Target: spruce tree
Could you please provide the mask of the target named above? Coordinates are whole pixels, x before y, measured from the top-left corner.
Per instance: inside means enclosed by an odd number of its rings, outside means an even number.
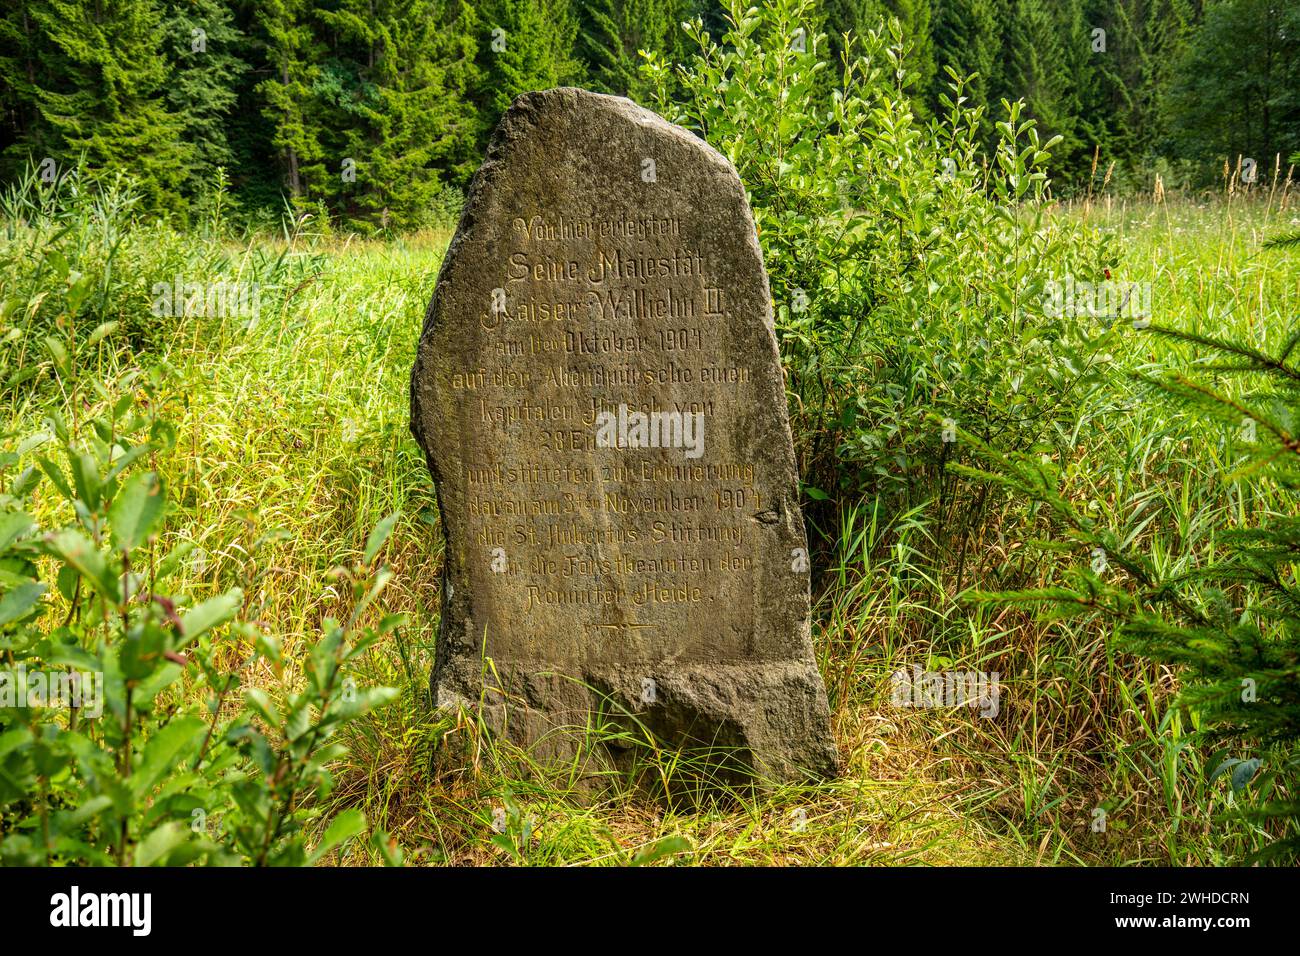
[[[600,92],[627,94],[636,67],[627,52],[620,14],[621,0],[580,0],[578,7],[579,33],[579,48],[592,88]]]
[[[1180,55],[1167,102],[1167,115],[1174,148],[1184,156],[1205,163],[1216,177],[1225,159],[1235,166],[1238,156],[1255,158],[1263,170],[1279,153],[1284,159],[1300,147],[1300,6],[1261,0],[1234,0],[1206,7],[1204,21]]]
[[[150,0],[123,0],[91,6],[74,0],[42,0],[29,10],[42,35],[42,59],[47,71],[35,77],[34,92],[41,120],[48,127],[51,156],[62,164],[73,164],[83,157],[90,171],[127,171],[138,183],[147,209],[181,212],[183,206],[180,190],[192,150],[182,143],[184,121],[167,107],[164,88],[170,70],[161,48],[160,9]]]
[[[1145,551],[1145,537],[1107,526],[1061,490],[1060,466],[1038,453],[1002,452],[963,432],[961,436],[990,464],[986,471],[953,464],[953,472],[987,479],[1039,504],[1054,526],[1054,537],[1087,553],[1104,552],[1108,570],[1104,575],[1082,563],[1047,586],[1033,590],[974,594],[971,600],[1043,611],[1054,617],[1094,617],[1114,629],[1113,646],[1174,667],[1180,676],[1179,711],[1191,714],[1189,744],[1205,748],[1208,781],[1226,778],[1235,794],[1236,812],[1257,825],[1257,848],[1244,862],[1271,860],[1293,864],[1300,856],[1297,742],[1300,728],[1300,515],[1244,505],[1251,496],[1239,492],[1230,511],[1237,521],[1199,543],[1196,535],[1157,554]],[[1300,491],[1300,332],[1292,331],[1273,354],[1249,343],[1152,326],[1149,331],[1202,354],[1209,361],[1191,364],[1211,373],[1170,372],[1159,376],[1135,375],[1147,389],[1147,400],[1190,412],[1202,427],[1216,429],[1232,484]],[[1298,236],[1275,240],[1276,247],[1296,244]]]
[[[309,185],[304,166],[318,167],[324,157],[314,105],[313,84],[319,71],[320,45],[314,33],[310,15],[311,5],[305,0],[261,0],[255,16],[270,76],[257,86],[263,113],[272,128],[271,145],[281,163],[289,195],[296,200],[304,196]]]
[[[482,76],[481,104],[488,113],[488,125],[492,126],[519,93],[582,81],[582,68],[575,56],[579,25],[568,0],[492,0],[481,7],[479,53]]]
[[[1095,69],[1092,88],[1095,98],[1095,115],[1105,120],[1091,125],[1104,158],[1117,160],[1124,168],[1137,169],[1146,164],[1154,147],[1167,141],[1165,130],[1166,102],[1173,72],[1189,30],[1192,14],[1188,0],[1089,0],[1085,7],[1093,27],[1105,30],[1106,51],[1090,58]]]
[[[234,158],[228,134],[229,120],[236,103],[238,81],[249,65],[242,59],[246,38],[234,25],[229,4],[218,0],[167,0],[161,26],[164,46],[171,68],[166,97],[170,109],[183,120],[183,140],[193,148],[188,168],[190,192],[195,193],[214,181],[218,167],[229,170]]]
[[[1049,0],[1001,0],[1000,14],[1005,27],[1003,39],[1003,67],[993,96],[1010,100],[1025,99],[1028,115],[1037,121],[1040,134],[1044,140],[1060,135],[1063,139],[1054,150],[1053,157],[1075,157],[1081,152],[1076,130],[1077,115],[1071,104],[1072,79],[1066,59],[1061,23]],[[1002,114],[999,109],[994,111],[995,120]]]
[[[427,220],[448,180],[461,180],[473,158],[469,151],[478,134],[477,117],[466,95],[474,83],[475,23],[472,7],[452,0],[343,0],[337,10],[320,14],[327,32],[340,38],[333,57],[338,61],[345,53],[356,72],[345,102],[339,100],[341,123],[336,136],[338,154],[332,157],[319,180],[319,191],[333,207],[353,221],[380,228],[411,228]],[[330,173],[347,168],[350,175]]]
[[[40,31],[31,9],[38,0],[14,0],[0,14],[0,118],[4,128],[0,131],[10,142],[3,157],[4,174],[16,176],[29,161],[32,154],[43,156],[50,152],[48,132],[43,126],[38,104],[39,75],[45,71]]]
[[[689,15],[689,7],[685,0],[581,0],[578,15],[580,27],[579,50],[584,61],[591,86],[599,91],[631,96],[635,101],[644,98],[646,88],[640,72],[641,58],[638,51],[647,50],[662,53],[670,63],[680,60],[685,34],[680,25]]]
[[[928,112],[929,96],[936,80],[936,68],[932,30],[933,15],[930,0],[886,0],[885,6],[890,15],[897,17],[908,45],[906,61],[907,68],[917,74],[914,84],[908,88],[914,99],[914,109],[922,116]]]
[[[1113,52],[1110,35],[1100,32],[1087,0],[1073,0],[1056,8],[1054,18],[1061,45],[1057,76],[1063,79],[1057,99],[1059,114],[1067,119],[1059,131],[1065,138],[1052,150],[1055,182],[1080,188],[1090,173],[1095,148],[1106,143],[1110,137],[1107,123],[1112,114],[1103,106],[1100,89],[1103,64]]]
[[[949,79],[944,70],[949,67],[963,77],[976,77],[965,87],[965,93],[974,104],[985,107],[983,138],[987,141],[992,132],[990,115],[994,113],[990,94],[999,66],[1000,34],[992,0],[946,0],[936,8],[933,25],[934,55],[937,71],[932,103],[937,106],[938,94],[947,92]]]

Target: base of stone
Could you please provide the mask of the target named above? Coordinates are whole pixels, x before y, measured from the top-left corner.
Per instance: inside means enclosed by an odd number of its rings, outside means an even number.
[[[769,662],[746,664],[607,665],[595,670],[567,674],[540,664],[502,674],[476,667],[474,678],[436,670],[432,682],[433,697],[440,708],[466,707],[477,712],[488,730],[526,749],[535,760],[568,764],[585,751],[621,770],[637,760],[637,749],[657,745],[682,752],[681,766],[726,783],[752,778],[761,783],[808,781],[836,775],[838,758],[829,726],[829,712],[816,666],[799,662]]]

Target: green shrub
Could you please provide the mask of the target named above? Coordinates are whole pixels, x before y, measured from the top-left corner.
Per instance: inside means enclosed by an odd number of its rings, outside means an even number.
[[[675,121],[696,131],[732,160],[749,192],[770,278],[802,473],[812,499],[856,500],[861,495],[882,495],[892,516],[929,502],[931,519],[943,518],[947,547],[956,548],[985,506],[984,492],[954,488],[942,466],[956,448],[936,422],[964,426],[1005,448],[1063,440],[1081,399],[1096,383],[1113,332],[1090,317],[1045,316],[1041,296],[1048,281],[1067,275],[1098,280],[1111,262],[1100,239],[1067,220],[1054,218],[1044,200],[1049,143],[1042,143],[1019,103],[1005,104],[992,159],[980,155],[978,132],[983,111],[966,103],[963,81],[954,74],[944,116],[925,123],[912,111],[900,29],[849,39],[842,65],[827,63],[825,37],[810,34],[814,8],[807,0],[780,0],[747,12],[738,0],[729,0],[729,30],[715,43],[699,21],[687,26],[699,50],[679,71],[680,103],[668,100],[670,68],[653,55],[645,70],[660,92],[658,108]]]
[[[175,434],[163,414],[171,401],[166,372],[135,369],[106,386],[92,380],[84,394],[73,384],[67,407],[75,421],[50,413],[45,430],[0,451],[0,681],[0,862],[7,864],[219,864],[298,865],[316,861],[366,828],[360,812],[347,809],[327,825],[316,817],[332,782],[328,767],[345,751],[330,739],[341,725],[393,699],[391,688],[360,688],[350,673],[353,662],[400,621],[392,616],[364,628],[360,618],[391,576],[376,560],[394,518],[372,533],[362,561],[349,571],[353,608],[347,621],[325,620],[319,641],[304,655],[301,681],[293,682],[276,636],[244,618],[245,594],[237,586],[205,599],[169,591],[168,582],[189,560],[191,544],[166,547],[169,507],[166,487],[151,465],[171,452]],[[301,688],[274,695],[260,687],[271,674]],[[387,860],[397,862],[381,833],[374,846]],[[310,853],[307,838],[324,829]]]
[[[313,275],[312,258],[273,252],[251,241],[242,251],[234,246],[227,217],[231,210],[223,176],[214,183],[199,205],[203,217],[188,234],[140,211],[138,186],[125,175],[101,179],[73,169],[47,183],[37,169],[0,194],[0,387],[0,393],[38,378],[60,361],[56,341],[66,338],[78,343],[110,336],[135,351],[159,351],[171,343],[183,317],[194,316],[248,324],[279,307],[288,293]]]

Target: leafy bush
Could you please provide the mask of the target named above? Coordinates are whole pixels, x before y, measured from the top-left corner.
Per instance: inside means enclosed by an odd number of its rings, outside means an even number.
[[[140,211],[138,185],[127,176],[93,177],[74,167],[47,183],[35,168],[0,194],[0,369],[0,392],[25,384],[60,363],[59,342],[65,337],[77,342],[114,336],[138,351],[155,351],[170,342],[180,320],[189,313],[248,323],[278,305],[287,291],[312,277],[311,258],[287,255],[287,250],[271,255],[251,242],[240,257],[232,253],[224,177],[214,183],[201,204],[203,217],[188,234]]]
[[[1053,215],[1044,200],[1048,151],[1019,103],[1005,104],[992,159],[981,156],[978,135],[983,109],[970,107],[955,73],[943,117],[927,123],[917,118],[905,92],[910,82],[899,28],[849,39],[843,63],[834,68],[825,58],[826,37],[810,34],[814,7],[806,0],[779,0],[751,11],[729,0],[729,28],[718,44],[696,22],[687,26],[700,50],[680,71],[681,103],[668,99],[670,69],[654,55],[645,68],[660,92],[658,109],[698,133],[731,159],[748,189],[769,271],[803,477],[814,499],[883,495],[895,515],[926,502],[953,532],[950,547],[979,519],[984,494],[957,493],[942,468],[954,447],[934,420],[963,425],[1002,447],[1028,447],[1060,436],[1082,396],[1095,385],[1112,333],[1089,316],[1045,316],[1041,303],[1046,284],[1067,274],[1098,280],[1109,263],[1101,239]]]
[[[108,387],[92,381],[89,395],[74,388],[68,406],[76,421],[49,414],[47,432],[29,436],[0,454],[0,654],[4,657],[0,704],[0,858],[5,864],[217,864],[298,865],[316,861],[366,828],[360,812],[348,810],[335,817],[310,853],[306,843],[332,782],[328,767],[344,750],[330,740],[341,725],[393,699],[391,688],[360,688],[349,674],[353,662],[400,621],[394,616],[362,628],[361,616],[391,577],[376,559],[396,515],[371,534],[362,561],[348,572],[354,608],[346,621],[325,620],[321,637],[305,656],[300,690],[272,696],[254,678],[290,677],[278,639],[244,617],[245,594],[237,586],[205,599],[167,591],[169,581],[191,556],[189,542],[167,548],[168,491],[151,464],[171,451],[175,433],[163,415],[171,400],[166,372],[132,370]],[[378,833],[375,848],[393,863],[398,858]]]

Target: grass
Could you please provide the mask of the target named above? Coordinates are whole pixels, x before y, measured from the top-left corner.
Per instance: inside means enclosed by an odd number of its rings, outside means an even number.
[[[885,519],[877,501],[843,502],[833,527],[811,528],[832,558],[816,577],[814,640],[830,697],[844,774],[819,786],[681,792],[693,769],[632,730],[635,768],[599,793],[578,785],[575,768],[542,767],[484,734],[469,715],[435,715],[426,695],[436,629],[441,546],[431,481],[408,429],[408,379],[419,329],[449,234],[432,232],[387,242],[293,235],[218,246],[213,254],[223,274],[268,276],[269,306],[255,320],[182,317],[157,349],[175,373],[176,452],[160,465],[178,505],[167,532],[200,548],[179,586],[201,595],[240,583],[248,596],[247,617],[283,639],[288,658],[343,601],[335,570],[360,555],[369,529],[386,514],[403,511],[384,556],[395,573],[383,610],[407,614],[407,626],[365,658],[363,680],[404,689],[399,703],[350,727],[327,810],[358,806],[418,863],[611,864],[668,859],[705,864],[1216,864],[1255,847],[1262,836],[1232,818],[1235,796],[1222,780],[1211,785],[1187,715],[1172,704],[1178,676],[1167,668],[1114,653],[1097,624],[1038,620],[1022,612],[960,602],[954,569],[930,560],[925,509]],[[1300,269],[1291,253],[1260,251],[1262,237],[1300,225],[1284,194],[1265,201],[1092,203],[1060,212],[1086,219],[1115,237],[1127,281],[1152,282],[1155,321],[1276,346],[1300,313]],[[1123,385],[1100,395],[1077,425],[1078,455],[1064,466],[1068,492],[1174,563],[1255,508],[1294,509],[1297,503],[1267,486],[1247,493],[1227,486],[1221,437]],[[966,710],[909,710],[891,706],[889,674],[914,664],[1000,673],[1001,713],[987,721]],[[1006,577],[1032,581],[1048,572],[1025,564],[1037,517],[1020,502],[993,505],[972,546],[961,587],[996,589]],[[5,436],[32,434],[52,406],[77,413],[45,368],[25,388],[9,391],[3,412]],[[1179,350],[1149,336],[1114,361],[1118,370],[1186,362]],[[108,338],[96,361],[100,377],[134,362]],[[586,729],[590,743],[629,731],[597,726]],[[337,862],[375,862],[360,844]]]

